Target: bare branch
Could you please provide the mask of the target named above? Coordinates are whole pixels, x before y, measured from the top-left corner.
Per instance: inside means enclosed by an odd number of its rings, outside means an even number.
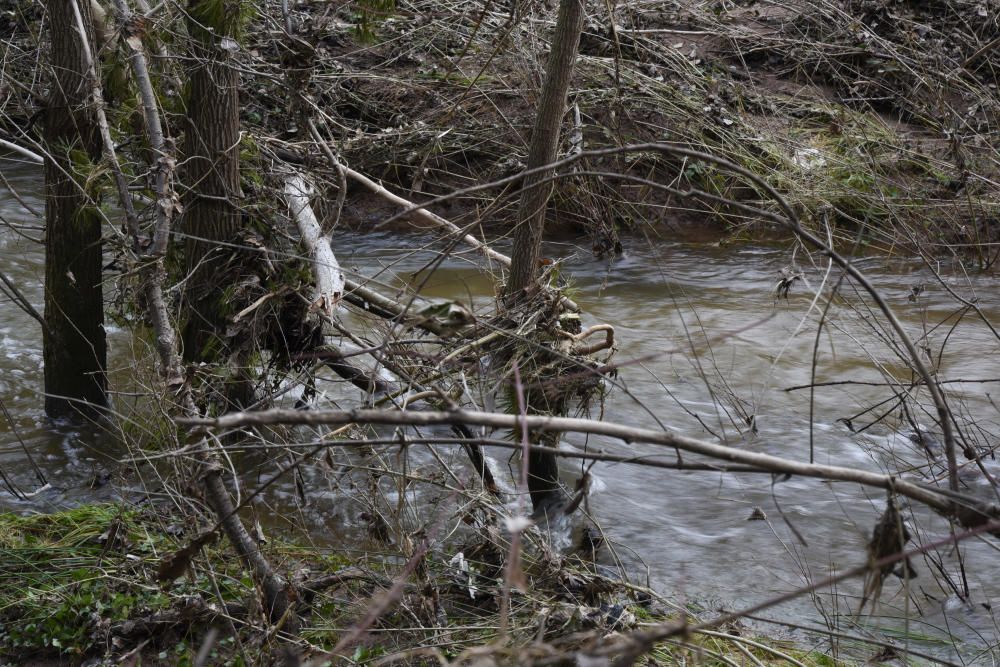
[[[332,317],[344,292],[345,278],[331,247],[330,240],[322,231],[318,221],[309,203],[311,188],[300,174],[294,173],[284,177],[284,194],[293,217],[299,230],[301,239],[310,254],[315,282],[314,299],[310,307],[317,309],[327,317]]]
[[[579,432],[618,438],[628,443],[643,442],[671,447],[721,460],[770,470],[777,473],[856,483],[897,492],[941,512],[952,513],[952,502],[943,494],[912,481],[895,476],[838,466],[803,463],[772,455],[747,451],[669,432],[638,428],[605,421],[600,422],[586,419],[542,416],[519,416],[497,413],[462,411],[415,412],[388,410],[351,410],[303,411],[276,409],[267,411],[230,413],[217,418],[180,418],[178,424],[226,429],[273,424],[321,425],[326,424],[369,423],[400,425],[468,424],[510,429],[525,427],[538,431]],[[1000,507],[977,505],[975,511],[988,516],[1000,516]]]

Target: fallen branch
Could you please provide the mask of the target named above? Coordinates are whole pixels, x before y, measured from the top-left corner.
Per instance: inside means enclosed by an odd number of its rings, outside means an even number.
[[[345,281],[343,272],[331,247],[330,240],[322,231],[316,216],[311,207],[309,200],[313,190],[299,173],[293,173],[286,176],[284,182],[284,194],[299,231],[301,240],[310,254],[315,285],[314,298],[311,306],[328,318],[332,318],[338,304],[344,293]]]
[[[3,139],[0,139],[0,147],[19,154],[35,164],[43,164],[44,160],[43,156],[19,145]]]
[[[323,141],[315,124],[311,118],[308,118],[307,124],[311,134],[338,175],[338,189],[333,218],[329,225],[329,229],[322,230],[326,234],[331,234],[339,223],[343,210],[346,199],[347,189],[347,182],[343,164],[336,157],[327,142]]]
[[[389,589],[393,584],[392,580],[375,572],[356,566],[350,566],[303,582],[298,586],[302,596],[302,601],[306,606],[311,605],[316,594],[337,586],[356,581],[361,581],[383,589]]]
[[[462,229],[453,223],[389,191],[383,186],[360,173],[346,166],[341,165],[344,175],[359,183],[376,194],[397,205],[405,208],[407,214],[412,214],[427,222],[444,229],[459,237],[467,244],[479,251],[488,259],[494,260],[506,267],[510,267],[511,261],[509,257],[492,249],[472,235],[464,233]]]
[[[330,239],[323,231],[309,201],[314,191],[301,174],[294,172],[287,175],[284,180],[284,194],[300,234],[300,238],[310,255],[315,286],[313,297],[309,308],[310,312],[318,312],[321,325],[325,327],[332,319],[345,290],[345,276],[332,249]],[[340,376],[367,392],[385,391],[389,386],[346,361],[341,353],[331,346],[324,346],[319,352],[327,366]]]
[[[599,324],[590,327],[578,334],[569,336],[574,344],[571,349],[571,354],[583,356],[590,355],[602,350],[614,348],[615,342],[615,331],[613,326],[608,324]],[[605,340],[585,345],[580,344],[583,340],[599,332],[605,332]]]
[[[343,298],[353,305],[365,311],[386,319],[405,323],[412,327],[419,328],[439,336],[455,335],[458,331],[432,317],[421,317],[415,314],[434,304],[416,296],[408,307],[389,297],[383,295],[371,289],[352,279],[345,279],[346,291]]]
[[[747,451],[665,431],[639,428],[604,421],[600,422],[586,419],[543,416],[523,416],[462,410],[425,412],[386,410],[337,410],[304,412],[292,410],[275,409],[265,411],[232,413],[215,418],[178,418],[178,424],[226,429],[277,424],[319,425],[324,424],[370,423],[400,425],[468,424],[507,429],[527,428],[535,431],[578,432],[617,438],[628,443],[641,442],[662,445],[729,462],[770,470],[776,473],[855,483],[893,491],[948,515],[954,514],[953,493],[946,494],[896,476],[837,466],[800,462],[772,455]],[[972,514],[961,519],[966,526],[973,524],[977,517],[981,521],[1000,516],[1000,508],[968,498],[966,504]]]

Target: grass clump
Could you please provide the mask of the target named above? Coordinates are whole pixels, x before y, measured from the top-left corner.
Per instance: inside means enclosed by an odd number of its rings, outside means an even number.
[[[434,655],[462,666],[488,655],[497,664],[531,664],[557,654],[582,656],[596,640],[685,617],[693,627],[699,619],[675,608],[584,558],[559,556],[544,547],[544,537],[533,529],[523,553],[522,586],[509,586],[503,570],[509,544],[493,530],[493,541],[482,536],[419,557],[387,548],[351,560],[337,553],[287,544],[272,545],[272,556],[294,562],[300,577],[298,611],[304,623],[292,650],[302,658],[322,660],[359,627],[357,639],[339,653],[355,664],[409,664]],[[137,653],[145,664],[188,665],[209,640],[212,664],[265,664],[273,658],[278,633],[265,622],[250,576],[217,544],[205,546],[184,576],[170,586],[157,580],[163,559],[195,539],[192,527],[172,524],[168,515],[120,504],[81,505],[49,515],[0,514],[0,660],[19,662],[49,658],[74,663],[88,659],[112,664]],[[737,659],[748,651],[763,664],[779,664],[787,654],[806,666],[824,663],[777,641],[752,639],[731,631],[698,633],[659,645],[650,657],[660,664],[677,664],[677,660]],[[464,549],[466,566],[460,569],[455,564],[460,549]]]
[[[159,585],[156,574],[161,557],[177,548],[176,537],[187,532],[184,526],[170,526],[149,510],[141,511],[125,505],[99,504],[76,507],[51,514],[20,516],[8,513],[0,514],[0,655],[8,659],[49,656],[76,659],[109,653],[152,633],[154,645],[185,640],[194,622],[218,620],[217,599],[220,594],[225,602],[242,602],[253,590],[251,581],[218,552],[205,550],[205,558],[211,561],[212,575],[202,568],[193,568],[182,584],[169,588]]]

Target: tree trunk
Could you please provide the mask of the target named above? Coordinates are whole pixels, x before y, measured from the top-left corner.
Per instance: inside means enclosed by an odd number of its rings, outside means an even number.
[[[45,409],[47,415],[56,418],[81,414],[92,417],[107,407],[106,384],[106,344],[103,313],[101,218],[95,204],[84,191],[87,173],[101,157],[99,134],[89,103],[91,86],[88,82],[88,60],[84,51],[85,45],[77,29],[72,1],[59,0],[46,3],[50,23],[52,77],[50,94],[44,118],[46,223],[45,325],[43,334]],[[88,42],[93,43],[93,27],[89,2],[80,2],[79,7],[84,24],[91,33]]]
[[[584,0],[561,0],[538,111],[529,149],[527,168],[532,169],[555,162],[559,143],[561,121],[565,111],[567,95],[577,53],[584,19]],[[511,269],[506,288],[507,300],[516,299],[519,292],[529,287],[538,276],[546,207],[552,188],[550,184],[536,185],[550,176],[552,172],[542,171],[525,178],[522,184],[523,190],[519,206],[513,246]]]
[[[188,189],[182,228],[187,237],[185,243],[187,320],[183,333],[185,361],[225,362],[225,331],[230,310],[224,288],[235,283],[238,260],[232,247],[241,224],[239,173],[239,74],[230,61],[230,46],[237,44],[241,19],[238,4],[213,0],[190,0],[188,29],[193,41],[194,68],[191,72],[184,145],[185,163],[184,174]],[[295,635],[299,624],[290,605],[290,585],[275,572],[244,525],[219,472],[209,460],[209,468],[203,480],[208,501],[232,545],[261,588],[269,620]],[[248,404],[242,381],[226,382],[225,398],[238,408]],[[193,400],[185,409],[194,413]]]
[[[559,469],[556,455],[552,453],[533,450],[529,452],[528,463],[528,487],[533,509],[537,511],[544,508],[552,508],[555,503],[547,504],[548,499],[560,499],[562,487],[559,482]],[[533,443],[545,447],[558,448],[561,437],[560,432],[545,433],[531,432],[532,439],[537,441]],[[534,412],[529,409],[529,415]]]
[[[206,22],[212,0],[191,0],[189,29],[193,38],[194,68],[191,72],[184,145],[184,179],[190,188],[184,202],[183,231],[186,235],[185,252],[188,279],[186,287],[187,319],[183,332],[184,358],[188,361],[217,361],[222,351],[228,311],[225,300],[224,287],[231,284],[229,266],[234,250],[229,244],[234,243],[240,226],[239,145],[239,74],[230,61],[231,57],[223,42],[235,39],[236,25],[228,15],[219,26]]]
[[[234,506],[230,495],[219,471],[211,468],[207,473],[204,479],[207,500],[215,514],[220,519],[222,529],[230,540],[245,566],[251,570],[255,580],[262,589],[265,611],[271,623],[276,625],[281,623],[284,630],[292,635],[299,631],[299,621],[291,607],[291,600],[294,596],[290,585],[279,575],[273,569],[258,547],[257,543],[249,534]]]
[[[584,0],[561,0],[538,111],[531,139],[527,164],[528,169],[541,167],[556,161],[562,120],[566,107],[566,100],[577,54],[584,17]],[[510,271],[504,295],[508,303],[515,302],[527,293],[533,292],[532,288],[540,273],[541,244],[544,230],[546,206],[552,190],[551,183],[539,184],[551,175],[551,171],[544,170],[524,178],[515,231]],[[528,487],[535,511],[549,507],[549,503],[560,491],[557,460],[552,453],[531,452],[528,462]],[[545,402],[529,395],[526,399],[527,414],[550,414]],[[542,444],[554,447],[558,446],[559,434],[544,434]]]

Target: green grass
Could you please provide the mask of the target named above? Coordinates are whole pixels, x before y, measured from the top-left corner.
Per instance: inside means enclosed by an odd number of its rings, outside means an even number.
[[[75,658],[101,651],[115,624],[169,610],[186,596],[197,595],[211,601],[215,595],[209,578],[197,567],[187,579],[168,589],[159,585],[154,574],[162,556],[178,548],[176,541],[165,534],[158,518],[123,505],[86,505],[52,514],[21,516],[0,513],[0,654],[10,657],[51,654]],[[205,551],[225,599],[239,602],[254,592],[251,580],[218,551]]]

